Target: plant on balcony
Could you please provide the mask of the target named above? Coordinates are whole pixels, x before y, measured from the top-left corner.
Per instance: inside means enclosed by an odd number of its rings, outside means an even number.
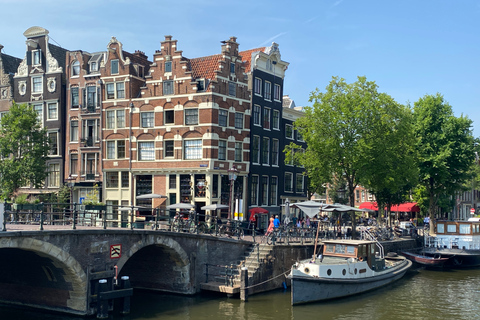
[[[85,210],[105,210],[107,206],[103,203],[99,201],[99,195],[98,184],[95,184],[92,190],[93,191],[88,192],[88,193],[85,200],[81,203],[85,205]]]

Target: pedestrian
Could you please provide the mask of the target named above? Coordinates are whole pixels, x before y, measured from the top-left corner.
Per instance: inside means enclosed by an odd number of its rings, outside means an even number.
[[[280,227],[280,222],[279,217],[280,216],[276,215],[273,224],[274,222],[274,228],[277,229]]]
[[[265,236],[267,236],[273,232],[274,226],[274,217],[272,216],[271,215],[268,228],[266,234],[265,232]]]

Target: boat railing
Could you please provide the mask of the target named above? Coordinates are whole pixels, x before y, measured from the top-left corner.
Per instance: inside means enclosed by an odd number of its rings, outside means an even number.
[[[425,236],[425,247],[446,248],[450,249],[455,248],[467,248],[470,250],[480,250],[480,239],[461,238],[457,237],[448,238],[444,238],[433,236]]]
[[[375,241],[375,243],[379,250],[380,257],[383,259],[384,257],[384,249],[380,242],[379,242],[373,234],[371,234],[367,228],[364,228],[362,231],[362,239],[367,240]]]

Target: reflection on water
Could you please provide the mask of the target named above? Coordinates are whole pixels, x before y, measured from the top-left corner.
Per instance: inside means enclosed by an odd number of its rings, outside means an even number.
[[[410,272],[401,280],[387,287],[354,297],[319,303],[296,306],[292,308],[290,304],[290,292],[281,290],[264,294],[250,296],[247,303],[235,298],[230,299],[222,295],[200,295],[188,297],[136,291],[132,300],[132,314],[123,317],[117,313],[110,316],[110,319],[139,320],[144,319],[161,320],[213,320],[220,319],[243,320],[259,320],[268,319],[283,320],[332,319],[341,320],[366,319],[379,320],[387,319],[398,320],[423,319],[427,320],[440,319],[480,319],[480,306],[478,299],[480,288],[480,269],[467,270],[439,271],[418,270]],[[76,320],[81,318],[8,308],[0,308],[0,319],[30,320]]]

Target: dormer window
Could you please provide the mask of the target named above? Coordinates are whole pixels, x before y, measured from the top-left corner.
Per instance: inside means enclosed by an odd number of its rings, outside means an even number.
[[[36,51],[32,51],[33,63],[33,65],[41,65],[41,50],[34,50]]]
[[[80,73],[80,63],[77,59],[76,61],[72,63],[72,76],[78,76]]]
[[[98,66],[96,62],[91,62],[90,65],[90,70],[91,72],[98,71]]]
[[[197,91],[204,91],[205,89],[205,80],[203,79],[198,79],[196,80],[197,86]]]
[[[235,73],[235,63],[231,62],[230,65],[230,73]]]

